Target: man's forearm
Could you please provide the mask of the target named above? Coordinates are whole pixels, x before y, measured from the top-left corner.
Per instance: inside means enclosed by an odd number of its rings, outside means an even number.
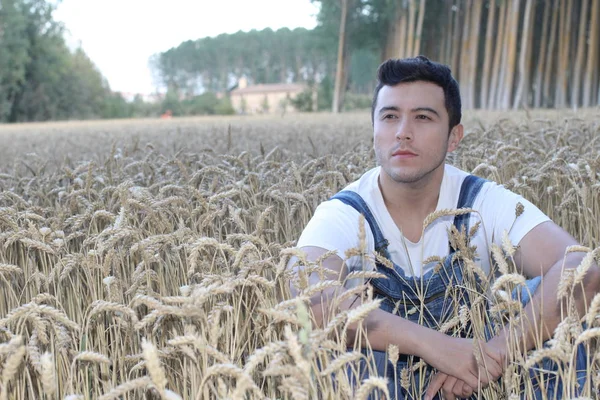
[[[352,343],[356,339],[360,326],[364,329],[370,348],[380,351],[386,351],[390,344],[397,345],[400,354],[414,355],[425,359],[429,358],[427,343],[445,340],[446,335],[380,309],[374,309],[363,320],[349,325],[346,334],[347,343]],[[360,306],[361,300],[355,297],[346,300],[340,303],[337,310],[332,311],[331,300],[338,294],[328,293],[328,295],[319,296],[318,300],[314,298],[311,307],[316,321],[322,328],[338,313]]]
[[[392,344],[397,346],[400,354],[414,355],[424,358],[428,358],[423,349],[423,345],[432,341],[439,335],[443,335],[436,331],[380,309],[375,309],[364,319],[363,324],[368,341],[372,349],[382,351],[386,351],[389,345]],[[348,337],[349,340],[353,340],[356,336],[358,332],[358,324],[354,324],[349,326]]]
[[[568,310],[564,298],[561,302],[557,297],[557,292],[560,282],[563,277],[563,269],[576,268],[582,261],[582,256],[570,255],[565,260],[555,264],[544,276],[542,282],[532,297],[531,301],[524,308],[518,322],[503,327],[498,335],[482,346],[483,354],[491,357],[503,364],[513,351],[524,353],[550,339],[554,331]],[[597,265],[593,263],[585,275],[581,284],[573,286],[572,298],[579,317],[582,317],[592,299],[600,290],[600,270]],[[432,398],[445,382],[445,375],[439,379],[435,376],[434,380],[435,384],[428,389],[428,398]],[[494,380],[502,374],[493,374]],[[470,385],[471,389],[476,389],[478,385]],[[455,374],[447,373],[448,375],[455,376]]]
[[[505,344],[510,349],[517,348],[523,353],[540,345],[552,337],[554,331],[568,311],[566,306],[568,297],[559,300],[557,296],[560,280],[564,279],[563,274],[564,270],[575,268],[580,264],[583,257],[579,254],[570,253],[564,260],[557,263],[544,275],[541,284],[533,295],[531,300],[524,308],[517,324],[511,324],[504,327],[496,337],[491,340],[499,344]],[[581,284],[574,287],[572,295],[579,317],[583,316],[589,303],[600,288],[600,270],[594,262],[585,275]]]
[[[488,358],[485,365],[490,368],[492,374],[482,373],[473,354],[473,340],[451,337],[432,329],[423,326],[380,309],[374,309],[364,319],[347,327],[346,334],[347,343],[353,343],[360,331],[360,327],[363,326],[367,339],[363,345],[368,343],[373,350],[386,351],[390,344],[396,345],[400,354],[413,355],[422,358],[426,363],[442,372],[452,375],[463,381],[471,388],[477,388],[480,383],[486,385],[491,379],[495,379],[501,372],[501,363]],[[335,316],[326,311],[334,307],[321,308],[329,302],[313,302],[312,309],[319,324],[323,326]],[[360,301],[350,299],[341,303],[334,314],[359,306]]]

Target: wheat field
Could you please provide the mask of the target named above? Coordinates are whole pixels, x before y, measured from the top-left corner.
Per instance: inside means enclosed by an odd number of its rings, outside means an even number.
[[[342,399],[393,396],[382,379],[373,377],[351,385],[347,374],[365,356],[356,345],[346,343],[344,334],[350,323],[359,323],[378,304],[364,288],[357,288],[363,303],[352,311],[339,312],[325,327],[313,326],[305,300],[326,288],[342,284],[316,264],[305,263],[293,246],[316,206],[375,165],[368,113],[218,119],[214,118],[61,123],[0,126],[0,399]],[[600,110],[497,113],[467,113],[464,121],[467,133],[459,151],[449,157],[450,164],[495,181],[528,198],[580,241],[587,255],[582,265],[564,280],[557,295],[568,303],[590,263],[600,258]],[[564,398],[571,398],[578,388],[585,398],[597,398],[600,381],[599,323],[600,298],[597,294],[583,320],[566,307],[565,317],[548,346],[514,358],[502,380],[479,393],[485,399],[527,398],[533,387],[526,370],[545,357],[559,362]],[[471,310],[457,309],[448,321],[439,321],[443,331],[452,336],[469,324],[472,336],[479,339],[489,318],[517,324],[520,305],[504,295],[522,281],[511,259],[510,243],[493,253],[503,278],[487,283],[489,289],[473,295]],[[569,361],[582,342],[590,355],[584,388],[578,387]],[[291,258],[325,277],[321,284],[307,287],[305,276],[292,273],[288,265]],[[425,382],[411,382],[409,371],[396,371],[411,398],[421,398]],[[290,284],[300,291],[298,298],[290,298]],[[461,256],[469,267],[471,255],[466,249]],[[493,303],[491,317],[484,309]],[[454,238],[465,243],[469,237]]]

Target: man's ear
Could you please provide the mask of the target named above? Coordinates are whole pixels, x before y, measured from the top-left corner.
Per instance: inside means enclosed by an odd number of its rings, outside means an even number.
[[[457,149],[460,142],[463,138],[464,134],[464,128],[462,124],[457,124],[457,125],[453,127],[450,133],[448,144],[448,152],[452,152]]]

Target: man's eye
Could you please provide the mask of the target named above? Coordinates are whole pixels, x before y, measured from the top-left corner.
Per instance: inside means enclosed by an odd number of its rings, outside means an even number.
[[[395,117],[395,115],[388,114],[384,116],[384,119],[394,119]]]
[[[430,120],[430,118],[426,115],[419,115],[418,114],[417,119],[426,120]]]

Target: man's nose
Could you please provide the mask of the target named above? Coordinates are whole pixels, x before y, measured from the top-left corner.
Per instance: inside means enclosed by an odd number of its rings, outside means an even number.
[[[413,128],[409,121],[404,120],[400,122],[397,126],[396,137],[397,140],[411,140],[413,136]]]

